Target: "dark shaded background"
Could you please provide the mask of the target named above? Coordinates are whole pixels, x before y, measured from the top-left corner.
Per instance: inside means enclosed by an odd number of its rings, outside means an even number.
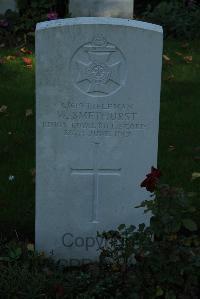
[[[152,9],[161,2],[172,2],[175,0],[135,0],[134,5],[134,11],[136,15],[144,13],[144,12],[148,5],[152,5],[151,6]],[[191,3],[194,2],[192,3],[200,4],[200,0],[182,0],[185,5],[187,6]]]

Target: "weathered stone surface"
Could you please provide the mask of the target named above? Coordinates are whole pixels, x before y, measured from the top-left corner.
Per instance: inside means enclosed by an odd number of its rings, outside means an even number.
[[[36,74],[37,96],[37,151],[36,158],[37,162],[36,179],[36,248],[47,253],[53,252],[57,258],[64,258],[70,263],[86,260],[95,260],[98,256],[97,249],[101,242],[96,236],[96,232],[116,228],[120,223],[133,224],[138,224],[146,221],[143,210],[133,208],[149,196],[139,185],[152,166],[157,164],[157,156],[159,117],[160,87],[162,47],[162,30],[160,26],[129,20],[106,18],[75,18],[41,23],[37,25],[36,36]]]
[[[81,0],[71,0],[69,4],[69,11],[73,17],[113,17],[128,18],[132,18],[133,16],[134,4],[134,0]]]

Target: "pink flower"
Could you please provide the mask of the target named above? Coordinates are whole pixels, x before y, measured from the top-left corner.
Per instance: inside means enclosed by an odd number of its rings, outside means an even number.
[[[49,12],[47,15],[48,20],[53,20],[58,19],[58,13],[56,12]]]
[[[187,4],[189,8],[193,8],[196,3],[196,0],[188,0],[187,3]]]
[[[0,27],[5,28],[7,28],[9,24],[5,19],[1,20],[0,21]]]

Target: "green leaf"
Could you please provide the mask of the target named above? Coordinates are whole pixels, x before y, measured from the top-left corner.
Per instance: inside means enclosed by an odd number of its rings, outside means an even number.
[[[29,32],[28,31],[27,36],[35,37],[35,33],[33,32]]]
[[[157,287],[156,292],[156,297],[160,297],[163,296],[164,292],[160,287]]]
[[[171,223],[171,228],[172,232],[178,232],[181,228],[181,222],[179,222],[175,220]]]
[[[139,299],[142,298],[138,295],[140,294],[138,294],[134,292],[135,293],[130,294],[129,298],[132,299]]]
[[[142,232],[143,232],[145,228],[145,224],[143,222],[142,224],[139,224],[138,228],[139,226],[139,231]]]
[[[0,257],[0,261],[2,261],[9,262],[10,260],[10,258],[8,257]]]
[[[9,251],[9,254],[10,258],[15,259],[19,258],[20,257],[22,253],[22,249],[21,248],[18,248],[14,249],[13,251],[13,249]]]
[[[127,233],[129,233],[129,234],[133,232],[135,232],[133,231],[137,228],[133,225],[130,225],[127,229]]]
[[[187,229],[191,231],[196,231],[198,228],[195,222],[191,219],[183,219],[182,224],[183,222],[183,226]]]
[[[198,210],[194,207],[190,207],[189,210],[189,212],[194,213]]]
[[[118,230],[120,231],[124,229],[125,229],[126,225],[125,224],[121,224],[120,226],[119,224]]]
[[[15,259],[16,257],[15,251],[11,250],[10,249],[9,256],[11,259]]]
[[[173,291],[168,291],[165,296],[165,299],[176,299],[176,296]]]
[[[17,256],[21,256],[22,254],[22,250],[19,246],[18,249],[17,247],[15,251],[16,255]]]

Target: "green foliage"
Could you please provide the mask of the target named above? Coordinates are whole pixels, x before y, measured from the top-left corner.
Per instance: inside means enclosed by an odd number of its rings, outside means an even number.
[[[153,8],[161,1],[159,0],[150,0],[152,1],[146,0],[135,0],[134,3],[134,12],[137,16],[138,14],[140,15],[145,11],[149,4],[149,2],[151,3],[151,7]],[[169,0],[165,0],[167,1]]]
[[[41,11],[40,13],[43,13],[52,9],[55,9],[56,1],[57,0],[17,0],[17,5],[20,11],[22,12],[27,11],[31,9],[37,9]]]
[[[136,232],[136,227],[132,225],[128,227],[124,224],[120,225],[116,231],[112,230],[107,232],[99,233],[98,232],[98,236],[106,240],[105,246],[101,248],[101,252],[100,259],[102,263],[110,266],[114,265],[114,268],[119,269],[127,269],[129,264],[133,262],[134,256],[139,256],[141,253],[141,247],[143,247],[142,252],[148,247],[151,241],[152,235],[151,231],[148,229],[146,229],[144,224],[140,224],[138,229]]]
[[[154,198],[143,202],[139,207],[145,208],[145,213],[150,212],[152,216],[148,228],[143,224],[137,228],[130,226],[120,225],[116,231],[103,232],[100,236],[106,240],[104,248],[102,248],[101,257],[103,257],[103,262],[113,269],[129,272],[132,265],[134,274],[132,284],[136,287],[139,298],[197,298],[200,291],[200,239],[199,235],[200,227],[198,221],[200,214],[200,210],[182,189],[172,188],[166,185],[162,185],[158,187]]]
[[[199,230],[200,226],[196,220],[199,216],[200,212],[199,208],[193,204],[186,194],[181,189],[177,189],[164,185],[157,188],[155,199],[144,201],[141,205],[147,212],[151,212],[151,221],[149,227],[141,223],[138,227],[121,224],[116,231],[113,230],[97,234],[106,240],[105,245],[101,248],[100,263],[74,268],[66,268],[41,254],[35,252],[32,244],[13,242],[7,243],[3,239],[0,243],[0,298],[7,298],[27,298],[73,298],[77,299],[84,298],[93,299],[108,298],[112,299],[117,298],[139,299],[143,298],[152,299],[158,298],[165,299],[197,299],[200,292],[200,241]]]
[[[10,46],[16,45],[29,42],[34,42],[34,34],[36,25],[38,22],[47,21],[48,19],[48,13],[56,10],[56,0],[39,0],[41,1],[33,0],[30,1],[26,0],[18,0],[19,13],[8,10],[4,16],[0,16],[0,20],[5,20],[9,25],[5,27],[0,26],[0,35],[1,41]]]
[[[0,22],[5,22],[5,28],[4,26],[0,26],[0,41],[6,45],[12,46],[12,45],[16,44],[17,40],[16,33],[17,25],[19,21],[19,17],[18,13],[14,12],[13,12],[10,10],[9,10],[4,14],[6,15],[2,16],[0,14]]]
[[[167,185],[161,185],[156,192],[156,196],[154,200],[149,201],[145,201],[140,205],[146,208],[145,212],[150,211],[152,214],[150,226],[155,236],[159,238],[161,237],[163,238],[172,234],[175,234],[184,231],[184,233],[188,233],[197,231],[198,229],[196,222],[200,215],[200,212],[199,208],[194,206],[194,204],[184,191],[180,188],[171,188]]]
[[[158,4],[152,11],[151,5],[149,5],[143,15],[144,19],[150,22],[158,24],[163,26],[164,30],[165,36],[172,36],[187,39],[192,39],[200,37],[200,5],[194,4],[188,7],[184,3],[184,1],[178,0],[174,0],[169,2],[167,1],[163,1]]]

